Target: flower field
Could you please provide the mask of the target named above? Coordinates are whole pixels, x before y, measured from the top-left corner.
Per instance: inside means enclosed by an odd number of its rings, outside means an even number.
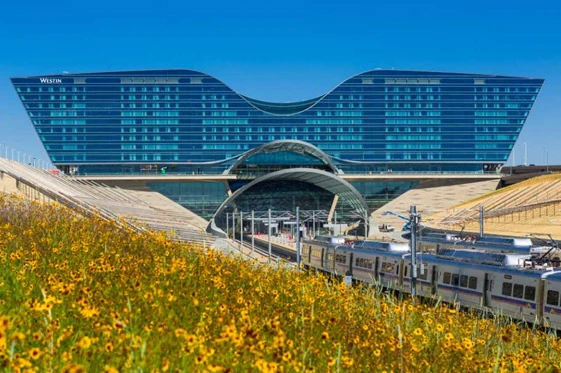
[[[0,369],[7,371],[124,372],[180,371],[185,372],[284,372],[471,371],[561,371],[561,343],[556,336],[492,318],[484,319],[440,305],[432,306],[401,301],[373,289],[349,288],[336,281],[330,282],[321,276],[287,270],[277,270],[212,251],[205,253],[200,246],[172,242],[163,235],[130,233],[98,218],[84,218],[54,204],[38,204],[0,196]]]

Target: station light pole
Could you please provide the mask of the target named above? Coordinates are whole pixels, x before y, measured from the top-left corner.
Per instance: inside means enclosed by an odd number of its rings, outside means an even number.
[[[484,233],[484,206],[482,205],[480,205],[480,237],[483,237]]]
[[[301,247],[300,226],[300,218],[299,207],[296,207],[296,232],[297,238],[296,242],[297,248],[296,246],[297,256],[297,268],[300,269],[301,261]]]
[[[232,223],[233,237],[232,237],[235,242],[236,237],[235,239],[235,236],[236,227],[235,222],[235,212],[233,212],[232,215]]]
[[[240,247],[243,252],[243,211],[240,211]]]
[[[271,261],[272,254],[271,237],[271,210],[269,207],[268,212],[268,256],[268,262],[270,265]]]
[[[415,205],[410,205],[410,218],[411,232],[410,236],[411,256],[411,295],[414,300],[417,296],[417,288],[416,284],[417,280],[417,254],[416,250],[417,242],[417,229],[421,219],[420,215],[417,212]]]
[[[255,243],[254,242],[254,234],[255,236],[254,228],[254,210],[252,210],[251,213],[251,227],[252,245],[252,256],[254,252]]]

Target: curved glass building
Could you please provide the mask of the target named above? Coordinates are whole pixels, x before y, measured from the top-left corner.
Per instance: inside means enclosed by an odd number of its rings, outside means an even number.
[[[191,70],[149,70],[55,75],[13,78],[12,82],[53,164],[61,168],[72,168],[79,173],[140,172],[152,166],[168,166],[168,170],[222,173],[236,157],[267,142],[278,140],[299,140],[310,143],[329,154],[340,169],[346,172],[395,171],[448,171],[477,172],[494,171],[506,161],[543,83],[541,79],[475,74],[387,70],[373,70],[353,76],[320,97],[305,101],[290,103],[272,103],[250,98],[236,92],[214,77]],[[312,161],[280,153],[266,163],[300,164]]]
[[[251,98],[237,92],[216,78],[200,72],[182,69],[108,72],[50,75],[12,78],[12,82],[53,164],[64,171],[75,174],[175,173],[180,174],[236,174],[241,177],[227,186],[232,190],[242,187],[249,179],[288,168],[305,167],[341,174],[412,173],[496,173],[507,159],[526,120],[544,81],[540,79],[480,74],[390,70],[372,70],[353,76],[319,97],[301,102],[273,103]],[[201,183],[179,185],[160,183],[152,186],[206,216],[223,202],[230,191],[215,185],[209,188]],[[415,181],[380,183],[353,182],[371,208],[378,195],[388,200],[416,185]],[[195,207],[205,192],[208,205]],[[180,200],[188,193],[194,197],[190,201]]]

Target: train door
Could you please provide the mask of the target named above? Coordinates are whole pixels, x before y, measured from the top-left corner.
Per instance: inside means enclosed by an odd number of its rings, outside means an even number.
[[[353,271],[354,257],[354,253],[351,252],[349,256],[349,268],[347,273],[346,274],[346,275],[353,276]]]
[[[321,262],[320,268],[325,269],[327,268],[325,261],[325,248],[321,248],[321,253],[320,264]]]
[[[432,279],[430,271],[432,266],[425,262],[421,262],[418,266],[417,279],[417,286],[418,294],[425,296],[432,296]]]
[[[483,309],[491,307],[490,306],[490,301],[492,292],[492,288],[494,279],[493,280],[494,275],[486,272],[484,275],[484,279],[483,292],[481,305]]]
[[[435,295],[437,292],[438,269],[437,265],[432,265],[432,267],[430,273],[431,294],[431,295]]]

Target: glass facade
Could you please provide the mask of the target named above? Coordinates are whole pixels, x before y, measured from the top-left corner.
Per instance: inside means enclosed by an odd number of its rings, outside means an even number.
[[[332,157],[338,168],[347,173],[359,173],[385,171],[402,172],[493,172],[506,161],[543,83],[542,79],[473,74],[388,70],[374,70],[353,76],[327,93],[315,99],[293,103],[270,103],[243,96],[212,76],[190,70],[150,70],[56,75],[12,78],[12,82],[53,164],[65,170],[81,173],[147,172],[165,167],[166,172],[221,173],[242,153],[274,140],[300,140],[311,143]]]
[[[65,172],[73,174],[219,174],[229,172],[237,175],[237,180],[226,182],[150,182],[146,186],[167,196],[205,218],[210,218],[228,195],[257,177],[287,168],[303,167],[350,174],[438,172],[443,173],[495,173],[507,160],[543,83],[542,79],[475,74],[388,70],[373,70],[353,76],[320,97],[295,103],[274,103],[253,99],[238,93],[214,77],[193,70],[149,70],[55,75],[12,78],[12,82],[53,164]],[[307,207],[314,209],[329,209],[332,202],[331,194],[300,182],[277,182],[259,184],[236,202],[241,209]],[[352,183],[372,210],[379,207],[419,184],[419,181],[361,181]],[[353,211],[342,201],[338,201],[338,211]],[[285,148],[282,140],[288,140],[293,143]],[[309,143],[318,148],[309,149]]]

